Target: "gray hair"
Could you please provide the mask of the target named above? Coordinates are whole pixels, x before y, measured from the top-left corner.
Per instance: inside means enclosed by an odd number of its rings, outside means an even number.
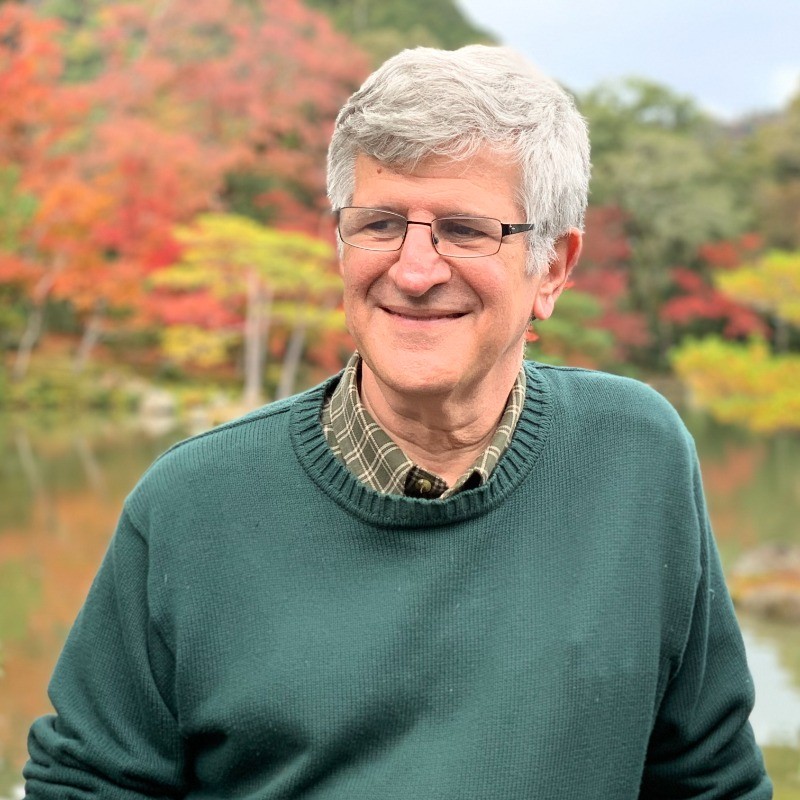
[[[349,99],[338,114],[328,154],[327,188],[331,207],[336,210],[352,203],[356,157],[362,153],[402,172],[429,156],[442,156],[460,160],[468,159],[486,145],[520,164],[521,180],[517,199],[527,218],[535,227],[528,237],[528,274],[542,273],[554,256],[554,242],[571,228],[582,229],[587,198],[590,167],[587,126],[568,93],[511,49],[471,44],[453,52],[421,47],[403,51],[382,64]]]

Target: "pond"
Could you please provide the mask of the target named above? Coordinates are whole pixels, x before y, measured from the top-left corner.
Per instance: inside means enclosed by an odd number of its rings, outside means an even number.
[[[50,710],[45,688],[64,638],[85,595],[114,528],[125,495],[154,457],[187,432],[176,428],[167,431],[147,430],[135,422],[83,417],[68,423],[29,418],[0,421],[0,556],[0,800],[17,796],[28,728],[34,718]],[[715,424],[703,415],[685,416],[698,444],[712,521],[727,570],[742,552],[764,542],[800,543],[800,436],[759,437]],[[741,616],[741,621],[757,691],[757,704],[751,721],[777,781],[775,798],[800,798],[800,626]]]

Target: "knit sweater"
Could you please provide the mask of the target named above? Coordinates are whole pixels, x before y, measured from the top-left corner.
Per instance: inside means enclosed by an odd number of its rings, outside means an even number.
[[[116,534],[63,651],[49,689],[57,715],[39,718],[31,728],[26,790],[29,798],[136,800],[154,797],[347,800],[525,800],[771,798],[771,788],[747,720],[754,696],[744,652],[708,524],[693,443],[669,404],[642,384],[598,373],[528,364],[526,403],[511,445],[485,485],[442,501],[380,495],[358,481],[329,450],[318,422],[322,401],[337,379],[174,447],[151,467],[127,500]]]

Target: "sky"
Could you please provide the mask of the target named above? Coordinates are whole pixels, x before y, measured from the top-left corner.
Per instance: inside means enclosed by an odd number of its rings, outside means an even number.
[[[702,108],[720,119],[731,121],[746,114],[778,109],[800,89],[800,0],[456,0],[472,22],[494,34],[503,43],[514,47],[572,91],[583,91],[603,81],[635,75],[660,82],[680,94],[692,97]]]

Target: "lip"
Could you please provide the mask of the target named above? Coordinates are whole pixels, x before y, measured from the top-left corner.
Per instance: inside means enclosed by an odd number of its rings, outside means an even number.
[[[456,320],[464,316],[466,312],[443,309],[420,309],[389,306],[381,306],[381,309],[390,316],[416,323],[436,322]]]

